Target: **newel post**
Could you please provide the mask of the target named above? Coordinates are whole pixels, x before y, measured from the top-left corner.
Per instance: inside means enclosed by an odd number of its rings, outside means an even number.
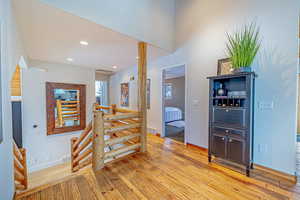
[[[138,64],[138,108],[140,113],[141,119],[141,152],[146,152],[147,150],[147,117],[146,96],[146,90],[147,70],[147,43],[143,42],[139,42],[138,45],[138,57],[139,55]]]
[[[111,114],[115,115],[116,113],[116,104],[112,104],[111,107]]]
[[[102,169],[104,166],[104,145],[105,147],[104,138],[104,118],[103,120],[104,113],[101,111],[94,111],[93,128],[93,137],[92,150],[93,148],[92,157],[92,167],[94,171],[96,171]]]

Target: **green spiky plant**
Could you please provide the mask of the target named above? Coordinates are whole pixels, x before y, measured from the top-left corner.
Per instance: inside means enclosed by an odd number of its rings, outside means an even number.
[[[249,25],[245,25],[243,29],[231,35],[227,33],[226,32],[228,40],[227,47],[228,55],[232,63],[233,70],[234,69],[238,69],[244,67],[250,67],[260,47],[259,30],[259,29],[254,22]]]

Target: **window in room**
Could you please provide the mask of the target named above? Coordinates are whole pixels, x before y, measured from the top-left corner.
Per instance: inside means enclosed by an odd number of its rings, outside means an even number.
[[[172,99],[172,94],[173,96],[172,92],[173,93],[172,89],[173,91],[172,83],[166,83],[165,86],[165,99]]]

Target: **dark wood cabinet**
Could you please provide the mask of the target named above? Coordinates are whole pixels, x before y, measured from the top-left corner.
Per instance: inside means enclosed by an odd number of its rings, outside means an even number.
[[[225,136],[217,135],[213,135],[213,140],[212,153],[217,156],[220,157],[225,157],[226,155],[226,138]]]
[[[209,77],[210,84],[209,101],[209,161],[211,161],[212,156],[230,161],[242,165],[246,166],[246,174],[249,176],[252,165],[253,159],[253,112],[254,86],[254,80],[255,76],[254,73],[242,73],[238,74]],[[218,91],[221,87],[224,90],[222,94],[223,96],[218,95]]]
[[[227,147],[227,159],[240,164],[245,164],[245,158],[244,154],[245,150],[244,140],[242,139],[229,138],[231,137],[228,138]]]

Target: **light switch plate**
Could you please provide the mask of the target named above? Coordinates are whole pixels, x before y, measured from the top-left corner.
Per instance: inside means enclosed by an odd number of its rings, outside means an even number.
[[[258,105],[260,110],[270,110],[274,108],[274,102],[272,101],[260,101]]]
[[[193,102],[193,106],[199,106],[200,105],[200,101],[196,99],[194,99]]]

